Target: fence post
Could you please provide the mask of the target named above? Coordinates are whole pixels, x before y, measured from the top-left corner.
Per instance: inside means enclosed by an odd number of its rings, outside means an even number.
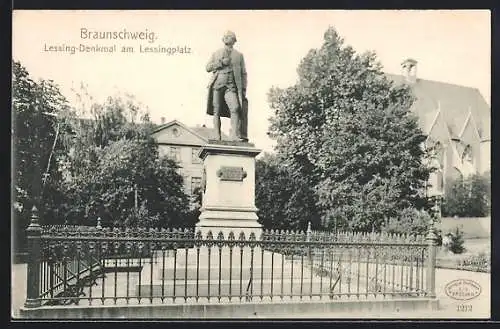
[[[38,209],[33,205],[30,223],[26,230],[27,234],[28,246],[27,278],[27,297],[24,306],[27,308],[35,308],[41,306],[41,302],[39,293],[40,277],[41,246],[41,227],[39,223]]]
[[[306,234],[306,241],[309,242],[311,241],[312,230],[311,227],[311,223],[309,220]],[[310,244],[308,247],[308,260],[310,265],[312,265],[312,249]]]
[[[428,245],[427,273],[426,284],[427,296],[434,298],[436,297],[435,282],[436,258],[436,249],[438,238],[435,232],[435,227],[434,218],[431,218],[430,222],[429,231],[426,238]]]

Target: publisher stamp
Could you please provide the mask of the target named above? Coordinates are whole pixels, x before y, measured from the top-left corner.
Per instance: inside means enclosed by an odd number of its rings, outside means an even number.
[[[445,286],[445,294],[449,297],[455,300],[464,301],[472,300],[480,295],[482,291],[481,286],[476,282],[472,280],[464,279],[458,279],[450,282]],[[467,310],[470,308],[465,306],[468,305],[461,305],[460,311]]]

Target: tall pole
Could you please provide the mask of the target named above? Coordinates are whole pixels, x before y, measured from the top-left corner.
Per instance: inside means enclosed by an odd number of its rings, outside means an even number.
[[[43,212],[41,200],[41,181],[42,177],[41,172],[41,161],[40,153],[38,153],[38,156],[34,155],[33,161],[34,169],[33,167],[32,186],[32,194],[33,206],[39,211]],[[35,115],[33,143],[34,149],[37,152],[42,152],[40,137],[41,117],[42,113],[40,109],[40,106],[37,102],[35,105]]]
[[[33,158],[34,169],[33,167],[32,186],[32,197],[33,203],[30,224],[26,230],[28,242],[27,284],[27,291],[25,305],[26,308],[31,308],[38,307],[42,304],[39,298],[40,272],[40,262],[41,252],[40,248],[41,238],[41,231],[39,216],[39,211],[41,204],[41,179],[40,156]],[[38,102],[35,105],[34,136],[33,141],[35,150],[41,151],[41,147],[39,131],[41,124],[41,113]]]
[[[137,184],[134,184],[134,204],[135,210],[137,213],[138,207],[138,195]]]
[[[439,221],[441,221],[442,215],[442,210],[441,208],[442,204],[443,194],[441,193],[437,195],[437,201],[436,199],[437,205],[437,217]]]
[[[45,187],[46,181],[46,180],[49,175],[50,166],[51,164],[51,160],[57,143],[60,127],[60,122],[58,121],[57,123],[55,136],[53,144],[50,152],[46,170],[43,177],[42,188],[41,194],[42,192],[42,195]],[[51,113],[48,113],[44,112],[44,114],[45,114],[57,117],[57,116]]]
[[[435,279],[436,256],[437,236],[435,230],[435,220],[431,217],[429,228],[426,239],[428,246],[427,270],[426,281],[426,292],[428,297],[432,298],[436,298]]]

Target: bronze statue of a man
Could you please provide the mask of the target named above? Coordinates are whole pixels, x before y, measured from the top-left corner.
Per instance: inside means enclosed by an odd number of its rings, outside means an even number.
[[[248,102],[246,98],[247,76],[243,55],[232,47],[237,40],[234,32],[229,31],[224,34],[222,40],[225,46],[213,53],[206,67],[207,72],[212,72],[213,74],[209,84],[209,92],[207,106],[207,114],[213,115],[214,127],[217,133],[217,139],[221,141],[221,117],[228,117],[231,121],[231,139],[244,142],[248,141],[247,132],[247,124]]]

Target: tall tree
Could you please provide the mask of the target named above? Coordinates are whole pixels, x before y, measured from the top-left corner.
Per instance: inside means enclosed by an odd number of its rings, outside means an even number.
[[[158,147],[150,135],[153,125],[150,121],[147,111],[143,111],[130,95],[121,95],[110,97],[103,103],[96,103],[86,92],[86,88],[82,88],[80,106],[73,109],[64,117],[65,126],[69,127],[62,136],[67,153],[58,159],[65,178],[61,187],[67,197],[66,202],[61,202],[65,219],[73,223],[95,224],[97,217],[101,217],[103,225],[134,226],[193,226],[192,220],[189,215],[189,199],[183,189],[182,176],[178,174],[176,163],[158,154]]]
[[[36,204],[43,217],[48,209],[52,208],[54,192],[52,193],[60,178],[59,172],[54,164],[54,153],[60,152],[60,144],[56,144],[57,122],[55,115],[67,109],[68,105],[66,100],[59,90],[58,86],[51,80],[33,80],[28,71],[17,61],[13,61],[12,109],[13,119],[12,129],[13,155],[14,218],[15,242],[16,249],[21,246],[16,242],[22,243],[24,236],[24,230],[28,224],[32,206]]]
[[[310,50],[298,67],[299,81],[294,85],[285,89],[272,88],[269,95],[270,103],[275,115],[271,120],[270,135],[277,140],[277,151],[283,158],[296,176],[307,177],[308,184],[314,187],[324,219],[337,225],[359,230],[378,230],[387,218],[396,216],[402,209],[414,207],[419,209],[429,207],[423,188],[431,170],[424,163],[425,154],[422,147],[425,138],[418,126],[417,119],[409,110],[414,99],[408,86],[395,86],[384,74],[375,54],[371,52],[357,54],[352,47],[346,45],[334,28],[330,27],[324,35],[324,42],[321,48]]]
[[[309,221],[311,222],[313,228],[319,228],[321,224],[316,205],[317,200],[315,195],[305,179],[292,174],[287,167],[280,165],[281,161],[277,159],[275,155],[265,154],[263,158],[257,160],[256,165],[256,205],[259,210],[258,212],[259,222],[267,229],[305,230]]]

